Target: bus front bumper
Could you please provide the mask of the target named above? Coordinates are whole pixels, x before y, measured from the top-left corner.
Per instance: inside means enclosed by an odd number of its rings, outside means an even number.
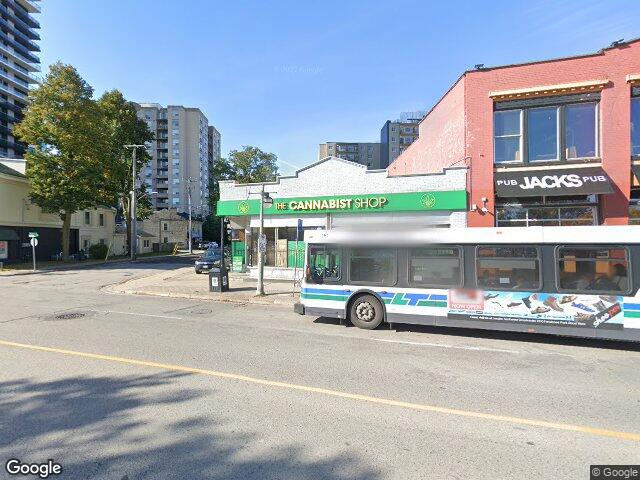
[[[300,314],[300,315],[304,315],[305,313],[305,309],[304,305],[298,302],[294,304],[294,312]]]

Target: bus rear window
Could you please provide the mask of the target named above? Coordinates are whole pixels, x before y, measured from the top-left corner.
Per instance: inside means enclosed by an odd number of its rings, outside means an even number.
[[[322,245],[309,245],[309,260],[306,275],[306,281],[314,283],[335,282],[341,278],[341,250],[335,247]]]
[[[397,262],[395,249],[387,248],[354,248],[351,253],[350,266],[350,280],[357,283],[384,285],[394,285],[396,282],[396,266]]]
[[[540,289],[540,263],[538,249],[533,247],[483,247],[477,248],[477,285],[481,288],[500,290],[529,291]]]
[[[454,287],[461,285],[461,262],[460,249],[456,247],[426,247],[424,248],[414,248],[409,250],[409,282],[414,285],[423,286]]]
[[[597,293],[625,293],[629,291],[629,279],[628,250],[623,248],[571,247],[559,247],[557,251],[558,273],[558,285],[560,289],[572,291],[585,291]]]

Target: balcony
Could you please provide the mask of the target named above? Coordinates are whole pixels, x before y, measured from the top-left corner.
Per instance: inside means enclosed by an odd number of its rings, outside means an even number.
[[[12,141],[2,138],[0,138],[0,147],[11,148],[19,152],[24,153],[26,150],[26,145]]]
[[[20,43],[20,45],[29,51],[40,51],[39,46],[35,43],[26,35],[8,22],[4,18],[0,17],[0,25],[4,33],[10,32],[13,36],[16,41]],[[2,11],[1,4],[0,6],[0,11]]]
[[[29,71],[40,71],[39,60],[34,61],[26,57],[16,50],[9,45],[6,45],[0,42],[0,51],[6,54],[14,61],[20,62],[25,69]]]
[[[10,38],[5,31],[5,26],[0,29],[0,40],[4,46],[7,46],[14,49],[14,52],[20,55],[27,61],[34,63],[39,63],[39,58],[32,54],[30,50],[21,44],[14,38]],[[0,26],[2,22],[0,19]]]
[[[26,101],[27,99],[27,95],[17,91],[12,87],[8,86],[5,86],[0,84],[0,92],[5,93]]]
[[[12,2],[15,6],[16,4],[17,9],[21,9],[25,12],[32,13],[41,13],[40,7],[35,3],[39,0],[16,0]]]

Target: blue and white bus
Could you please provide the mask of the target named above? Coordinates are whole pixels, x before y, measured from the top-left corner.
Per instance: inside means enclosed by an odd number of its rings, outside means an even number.
[[[347,319],[354,325],[366,329],[374,329],[384,322],[531,332],[640,341],[640,226],[573,226],[556,227],[437,229],[388,233],[377,232],[319,231],[305,232],[306,253],[304,278],[301,286],[300,301],[294,308],[299,314]]]

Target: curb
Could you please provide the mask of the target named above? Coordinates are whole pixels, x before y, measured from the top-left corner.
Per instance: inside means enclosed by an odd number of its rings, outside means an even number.
[[[181,298],[204,301],[226,303],[231,303],[245,305],[251,304],[254,305],[264,305],[273,306],[281,308],[288,307],[293,307],[293,303],[285,302],[278,302],[276,298],[272,301],[259,301],[254,297],[247,299],[221,298],[213,298],[194,295],[160,292],[146,292],[135,290],[121,290],[109,292],[114,294],[129,295],[151,296],[155,296],[171,298]]]

